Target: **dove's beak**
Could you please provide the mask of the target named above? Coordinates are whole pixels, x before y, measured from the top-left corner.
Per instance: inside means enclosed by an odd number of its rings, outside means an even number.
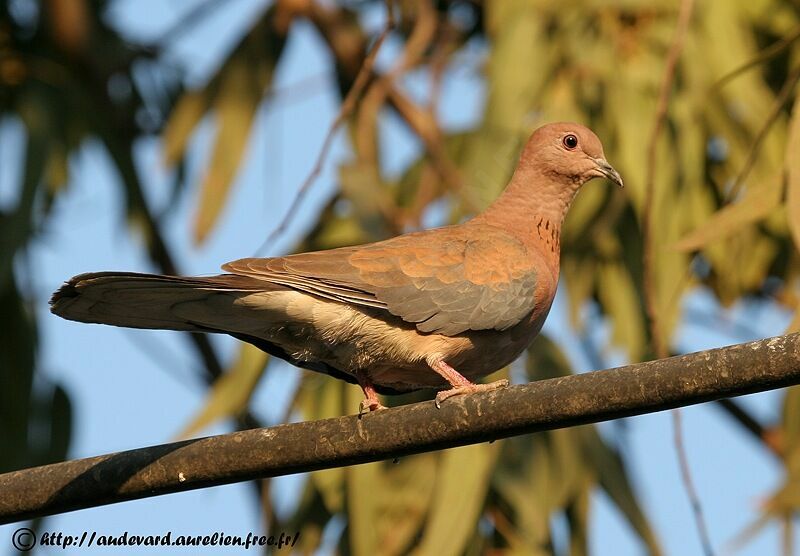
[[[619,173],[603,158],[596,158],[594,161],[599,175],[606,178],[615,183],[620,187],[624,187],[623,181]]]

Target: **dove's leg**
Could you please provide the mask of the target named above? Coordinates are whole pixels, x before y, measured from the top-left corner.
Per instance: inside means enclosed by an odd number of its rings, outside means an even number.
[[[365,395],[365,399],[359,404],[359,416],[367,412],[383,409],[387,408],[381,404],[371,380],[361,371],[354,372],[354,374]]]
[[[440,407],[441,402],[453,396],[470,393],[489,391],[508,386],[508,380],[504,379],[486,384],[477,384],[473,383],[445,362],[437,359],[429,362],[430,367],[440,375],[452,385],[451,389],[438,392],[435,399],[436,406]]]

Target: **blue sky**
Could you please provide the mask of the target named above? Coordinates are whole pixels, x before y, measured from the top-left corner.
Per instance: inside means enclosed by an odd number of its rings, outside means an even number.
[[[74,431],[70,459],[169,442],[203,405],[206,390],[200,379],[199,365],[182,334],[170,332],[136,331],[68,322],[49,315],[45,301],[64,279],[81,272],[107,269],[152,271],[140,241],[125,228],[119,187],[109,160],[99,145],[88,141],[71,162],[70,190],[60,198],[46,230],[31,246],[27,259],[18,262],[39,270],[30,286],[36,297],[43,347],[40,364],[45,375],[65,385],[75,406]],[[296,189],[312,166],[338,106],[330,74],[329,59],[312,30],[307,25],[293,34],[277,77],[277,90],[312,78],[313,85],[301,95],[281,95],[260,110],[248,156],[216,231],[202,247],[192,245],[190,225],[195,208],[193,191],[183,196],[176,210],[166,219],[166,236],[182,270],[188,274],[213,274],[224,261],[253,255],[287,209]],[[719,549],[756,516],[759,502],[780,483],[780,465],[716,407],[708,404],[683,410],[686,449],[714,544]],[[230,485],[69,513],[48,519],[45,529],[76,534],[86,530],[102,533],[189,534],[263,532],[251,485]],[[669,412],[626,419],[624,449],[640,499],[668,554],[700,554],[700,548],[688,503],[679,476]],[[745,306],[722,312],[711,297],[699,291],[688,299],[691,309],[712,315],[714,326],[687,323],[680,327],[676,342],[681,351],[693,351],[782,333],[790,317],[776,308]],[[258,0],[235,0],[174,44],[168,55],[177,62],[191,66],[190,82],[200,85],[266,2]],[[479,119],[485,91],[475,73],[480,66],[478,57],[447,76],[441,118],[451,128],[467,128]],[[126,1],[117,2],[111,16],[135,41],[156,38],[194,2]],[[600,493],[593,498],[590,540],[593,555],[639,554],[643,550],[611,504]],[[312,223],[316,212],[334,189],[337,162],[348,156],[347,145],[340,134],[314,189],[284,236],[263,254],[282,255]],[[284,364],[272,366],[254,396],[252,408],[266,422],[275,422],[301,371]],[[151,206],[162,207],[169,196],[171,175],[161,164],[160,143],[143,140],[136,156]],[[0,205],[14,201],[21,128],[14,121],[0,123]],[[590,370],[566,321],[566,302],[561,291],[544,330],[569,350],[577,371]],[[418,150],[404,129],[388,119],[383,154],[386,167],[397,172]],[[204,167],[215,122],[204,121],[191,143],[188,183],[194,183]],[[780,393],[765,393],[740,400],[765,421],[775,419],[780,413]],[[303,476],[277,478],[273,499],[279,512],[292,508]],[[738,553],[745,554],[778,554],[780,531],[773,526]],[[17,525],[0,526],[0,553],[10,549],[10,535]],[[236,349],[233,341],[219,336],[213,342],[227,358]],[[397,49],[390,43],[380,59],[385,64]],[[421,91],[424,81],[414,77],[405,85]],[[616,440],[619,436],[611,423],[600,428]],[[225,433],[229,428],[219,425],[205,433]],[[595,331],[601,340],[608,331],[600,324]],[[61,552],[54,548],[40,553]]]

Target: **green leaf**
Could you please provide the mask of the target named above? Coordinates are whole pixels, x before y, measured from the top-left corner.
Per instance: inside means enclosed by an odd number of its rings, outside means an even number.
[[[315,488],[309,480],[304,487],[297,510],[284,521],[277,521],[275,530],[290,532],[300,531],[296,553],[307,555],[314,554],[321,544],[322,534],[332,516],[327,510],[320,497],[320,493]]]
[[[589,529],[588,525],[590,500],[590,491],[588,481],[586,481],[586,487],[576,494],[574,498],[566,508],[566,514],[570,532],[570,547],[569,554],[572,556],[584,556],[588,554],[588,533]]]
[[[550,529],[550,513],[552,509],[550,492],[553,484],[561,479],[558,472],[553,470],[545,434],[537,434],[528,436],[510,438],[503,442],[502,453],[492,479],[494,487],[506,506],[512,509],[515,529],[503,536],[519,536],[518,542],[523,542],[526,547],[534,553],[549,553],[548,548],[551,542]]]
[[[584,452],[584,456],[596,473],[599,484],[604,490],[645,544],[651,554],[658,555],[662,553],[655,535],[636,498],[621,457],[602,440],[594,426],[585,426],[578,429],[581,436]]]
[[[800,250],[800,103],[796,97],[789,126],[789,134],[786,148],[785,161],[787,180],[787,199],[786,203],[789,226],[796,250]]]
[[[497,442],[492,444],[481,444],[446,450],[441,455],[432,494],[432,501],[420,544],[412,553],[420,556],[432,554],[440,556],[462,554],[477,524],[489,486],[493,467],[499,451]]]
[[[386,237],[391,231],[386,224],[386,217],[393,215],[396,209],[391,191],[381,179],[378,168],[369,163],[342,164],[339,169],[340,184],[342,196],[351,204],[354,217],[358,219],[361,228],[373,237]]]
[[[480,132],[468,137],[462,156],[462,166],[470,197],[478,200],[479,206],[486,206],[498,195],[507,182],[516,164],[520,148],[532,128],[529,116],[536,91],[543,84],[554,48],[546,34],[539,9],[535,4],[522,0],[508,0],[504,2],[490,2],[486,7],[487,24],[492,40],[488,71],[489,96]],[[536,67],[537,71],[520,71],[520,67]]]
[[[52,397],[48,400],[50,421],[49,426],[49,446],[43,462],[41,463],[46,464],[58,462],[66,460],[67,453],[72,435],[72,405],[66,391],[59,385],[55,385],[53,389]]]
[[[794,386],[786,389],[783,400],[782,417],[781,423],[782,427],[783,444],[788,448],[800,447],[800,387]]]
[[[30,433],[28,424],[34,413],[31,403],[33,376],[35,365],[36,333],[33,321],[25,308],[12,277],[8,282],[9,287],[0,291],[0,315],[3,315],[4,325],[3,332],[0,336],[0,382],[3,386],[0,390],[0,438],[3,448],[0,452],[0,472],[5,472],[25,467],[33,463],[29,461],[29,449]]]
[[[591,299],[594,289],[597,275],[596,271],[597,263],[593,257],[584,257],[564,252],[561,263],[561,274],[568,292],[569,314],[569,321],[574,330],[581,330],[583,326],[581,315],[587,301]]]
[[[44,171],[52,147],[51,142],[52,124],[47,104],[47,97],[38,89],[31,93],[30,97],[21,100],[18,109],[26,128],[27,137],[22,177],[18,204],[8,213],[0,212],[0,291],[9,288],[12,277],[12,260],[18,250],[24,247],[35,231],[35,201],[41,184]]]

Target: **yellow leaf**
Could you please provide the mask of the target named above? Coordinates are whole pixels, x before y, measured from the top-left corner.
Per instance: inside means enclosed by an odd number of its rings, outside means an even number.
[[[406,554],[422,526],[430,506],[437,480],[437,464],[441,457],[433,452],[406,457],[394,462],[382,462],[353,466],[344,469],[347,483],[347,510],[351,551],[355,556],[380,554],[386,556]],[[357,407],[363,396],[358,388],[348,388],[345,398],[349,407]]]
[[[307,420],[315,420],[336,417],[348,413],[343,402],[351,390],[359,390],[341,381],[334,381],[327,377],[316,373],[305,373],[298,404]],[[311,473],[311,481],[319,492],[328,511],[332,514],[340,512],[344,509],[345,482],[346,470],[340,467],[318,471]]]
[[[200,190],[200,199],[194,226],[194,240],[198,243],[203,241],[214,225],[224,205],[228,192],[243,159],[252,125],[258,106],[272,79],[275,67],[281,55],[286,38],[275,24],[275,9],[271,7],[250,31],[222,65],[220,70],[202,91],[186,93],[179,101],[166,127],[164,134],[165,161],[169,164],[175,163],[183,154],[192,131],[210,107],[216,113],[217,131],[211,156]]]
[[[190,437],[218,420],[238,415],[245,409],[254,390],[265,369],[269,356],[254,346],[243,343],[236,361],[231,368],[214,382],[204,407],[190,422],[179,435],[180,438]]]
[[[795,312],[793,317],[790,323],[784,333],[787,334],[791,333],[800,332],[800,307]]]
[[[193,91],[185,92],[178,101],[167,122],[163,134],[164,162],[165,166],[171,166],[178,162],[185,152],[191,133],[207,111],[211,101],[211,96],[209,88],[199,91]]]
[[[748,189],[740,201],[724,207],[716,213],[703,225],[686,235],[673,246],[677,249],[685,252],[701,249],[709,244],[734,234],[744,227],[763,219],[780,204],[782,188],[779,178],[762,182]]]
[[[598,297],[605,311],[611,319],[613,326],[612,343],[626,348],[632,361],[639,360],[645,345],[645,325],[639,296],[631,275],[621,262],[615,261],[600,263],[598,279]]]
[[[226,78],[214,103],[214,107],[219,128],[216,137],[210,161],[200,189],[200,200],[194,227],[194,240],[199,243],[203,241],[214,225],[224,205],[230,187],[244,157],[250,131],[261,96],[262,91],[255,87],[245,60],[236,60],[230,62]]]

